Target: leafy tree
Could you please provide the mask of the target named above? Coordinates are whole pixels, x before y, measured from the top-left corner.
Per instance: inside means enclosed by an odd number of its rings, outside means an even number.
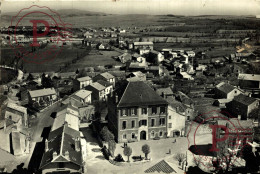
[[[145,155],[145,158],[148,159],[148,155],[150,152],[150,146],[146,144],[142,146],[142,151]]]
[[[114,136],[113,133],[111,133],[107,127],[108,126],[104,126],[100,132],[101,137],[104,141],[109,142],[110,140],[114,140]]]
[[[180,166],[181,164],[185,158],[185,154],[181,153],[177,153],[174,157],[179,163]]]
[[[32,79],[33,81],[33,77],[31,73],[30,72],[27,78],[27,80],[31,81]]]
[[[112,156],[114,156],[114,152],[116,148],[116,144],[114,140],[110,140],[109,142],[108,140],[108,148],[111,153]]]
[[[130,163],[129,158],[132,154],[132,149],[128,146],[125,147],[123,153],[124,151],[124,155],[128,157],[128,163],[129,161]]]

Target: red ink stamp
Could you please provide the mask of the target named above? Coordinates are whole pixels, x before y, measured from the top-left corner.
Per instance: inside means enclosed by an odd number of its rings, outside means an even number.
[[[62,48],[65,43],[71,41],[69,39],[72,35],[72,31],[71,24],[67,24],[62,21],[58,13],[45,6],[40,6],[34,5],[30,7],[22,9],[18,12],[16,16],[12,16],[11,25],[8,29],[8,33],[10,37],[9,44],[14,49],[16,57],[23,59],[24,61],[39,64],[49,61],[53,60],[60,52]]]
[[[241,123],[245,121],[236,119],[238,118],[232,118],[229,113],[224,113],[230,117],[227,117],[222,114],[225,112],[214,111],[201,115],[205,118],[201,123],[192,122],[189,128],[189,131],[187,136],[189,145],[188,144],[189,149],[193,156],[195,164],[202,169],[209,171],[218,171],[220,170],[229,171],[231,167],[236,165],[241,162],[242,158],[242,149],[246,146],[248,142],[252,142],[253,138],[253,129],[249,127],[246,128],[245,129]]]

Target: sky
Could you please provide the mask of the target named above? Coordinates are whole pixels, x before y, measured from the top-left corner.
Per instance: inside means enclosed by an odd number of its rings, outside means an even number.
[[[102,12],[110,14],[145,14],[158,15],[163,14],[186,15],[188,16],[193,15],[260,15],[260,0],[89,0],[79,1],[75,0],[71,1],[65,0],[52,0],[22,1],[6,0],[2,2],[1,6],[2,13],[18,11],[23,8],[28,7],[32,5],[47,6],[52,9],[56,10],[61,9],[77,9],[90,11],[97,12]]]

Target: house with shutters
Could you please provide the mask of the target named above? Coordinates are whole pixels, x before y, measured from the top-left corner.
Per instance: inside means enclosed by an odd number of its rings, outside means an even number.
[[[73,90],[76,91],[77,91],[85,87],[86,86],[90,85],[92,82],[92,81],[91,77],[87,76],[83,77],[81,77],[73,80]]]
[[[95,101],[105,101],[106,99],[106,87],[97,82],[95,82],[85,87],[85,89],[92,92],[91,95],[92,102]]]
[[[138,141],[143,140],[147,140],[152,139],[156,137],[165,138],[167,135],[167,109],[168,105],[167,101],[157,94],[149,85],[142,81],[126,82],[111,95],[108,99],[108,123],[109,127],[114,134],[118,142]]]
[[[83,165],[82,150],[80,138],[80,132],[75,130],[71,128],[67,125],[66,124],[61,127],[55,130],[51,131],[48,137],[45,141],[45,150],[39,167],[42,172],[42,174],[51,173],[84,173]]]
[[[71,99],[72,97],[72,99],[80,102],[84,104],[90,104],[91,102],[91,93],[93,92],[86,90],[82,89],[78,91],[77,91],[70,96]]]
[[[111,74],[107,72],[105,72],[100,74],[99,74],[94,77],[93,80],[95,82],[99,81],[97,80],[102,80],[106,81],[110,83],[114,86],[115,86],[115,77]]]
[[[29,91],[29,104],[30,104],[36,107],[39,106],[47,106],[51,105],[56,101],[58,100],[58,95],[55,89],[53,88],[44,88],[46,89],[41,89],[37,90]]]

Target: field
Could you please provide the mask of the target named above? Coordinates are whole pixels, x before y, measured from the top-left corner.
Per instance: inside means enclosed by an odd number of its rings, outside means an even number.
[[[16,78],[17,72],[13,70],[10,69],[0,68],[0,84],[5,84],[11,81],[15,78]]]
[[[70,65],[67,70],[68,71],[76,71],[77,68],[81,69],[87,67],[91,67],[109,65],[122,65],[122,63],[113,59],[112,57],[114,56],[118,56],[121,54],[115,51],[101,51],[91,50],[89,54],[84,57],[80,60],[75,63]]]
[[[72,60],[77,59],[77,57],[83,57],[88,54],[89,50],[85,49],[86,48],[83,49],[71,46],[63,46],[60,51],[55,58],[49,61],[43,62],[45,63],[38,64],[27,62],[23,60],[22,60],[19,62],[23,64],[23,69],[27,72],[42,72],[47,71],[45,72],[52,71],[58,71],[65,67],[67,65],[72,64]],[[48,46],[35,52],[40,55],[47,51],[48,51],[50,46]]]

